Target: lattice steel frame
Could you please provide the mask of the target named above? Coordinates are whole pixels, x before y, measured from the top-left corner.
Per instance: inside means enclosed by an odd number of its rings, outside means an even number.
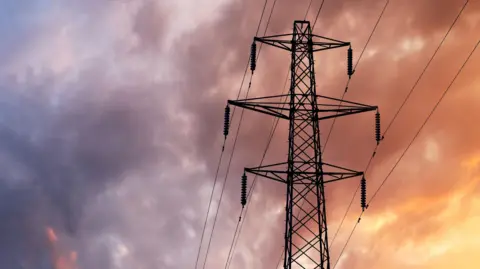
[[[377,110],[377,106],[370,106],[344,100],[341,106],[325,103],[319,103],[319,100],[340,100],[316,94],[314,63],[313,52],[349,46],[349,43],[314,35],[308,21],[295,21],[292,34],[261,37],[254,37],[255,41],[271,45],[291,52],[291,82],[289,94],[237,100],[228,100],[230,104],[289,120],[289,138],[288,161],[281,163],[251,168],[244,168],[246,172],[261,176],[287,184],[284,263],[284,269],[301,268],[313,268],[330,269],[324,184],[344,179],[362,176],[364,172],[359,172],[329,164],[323,163],[320,142],[319,121],[326,119]],[[289,106],[284,108],[281,99],[285,97],[289,98]]]

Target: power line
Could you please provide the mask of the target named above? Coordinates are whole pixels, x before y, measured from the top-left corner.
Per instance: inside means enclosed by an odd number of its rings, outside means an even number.
[[[255,176],[252,182],[252,184],[249,190],[248,195],[249,199],[247,199],[247,204],[245,208],[245,212],[243,222],[241,222],[241,218],[243,210],[243,208],[242,207],[242,212],[240,214],[239,223],[238,221],[237,226],[236,232],[238,231],[238,235],[236,241],[235,238],[235,233],[234,236],[234,241],[232,242],[233,248],[233,252],[231,246],[231,251],[229,252],[229,256],[231,252],[233,254],[230,258],[230,262],[233,258],[233,255],[237,245],[239,237],[241,233],[246,218],[250,203],[250,198],[253,194],[253,192],[255,189],[256,184],[257,180],[257,176]],[[269,148],[275,132],[278,124],[279,120],[278,118],[275,118],[269,135],[267,145],[260,162],[260,166],[262,165],[265,158],[267,152]],[[285,80],[285,84],[284,89],[286,86],[286,84],[288,80],[288,73],[287,76]],[[226,269],[229,268],[230,263],[229,263],[227,263]],[[240,229],[238,230],[238,225],[240,225]],[[282,105],[285,106],[285,103]]]
[[[234,154],[234,151],[238,137],[239,132],[242,122],[244,113],[244,109],[242,109],[238,128],[236,133],[232,150],[227,168],[225,179],[222,188],[220,196],[219,201],[215,215],[212,230],[212,232],[209,239],[207,247],[205,261],[203,267],[203,269],[205,269],[206,263],[207,263],[208,255],[215,228],[216,221],[218,216],[218,214],[226,184],[226,181],[229,173],[231,162],[233,158]],[[247,91],[246,95],[247,97],[251,88],[251,80],[250,82]]]
[[[235,231],[233,240],[230,249],[228,257],[230,257],[225,268],[229,268],[231,260],[233,259],[233,255],[237,245],[239,236],[241,233],[243,226],[244,222],[245,224],[246,215],[248,211],[250,203],[248,202],[245,208],[245,211],[244,220],[242,223],[241,218],[243,211],[243,207],[240,213],[239,221],[237,222],[237,226]],[[267,145],[260,162],[260,166],[262,165],[264,160],[266,156],[266,154],[270,146],[273,136],[278,124],[278,118],[275,118],[269,135]],[[253,190],[255,189],[257,176],[255,176],[252,182],[252,184],[249,190],[248,195],[249,199],[246,201],[250,201],[250,198],[253,194]],[[285,86],[288,79],[288,75],[285,81]],[[238,237],[237,234],[237,230],[238,232]],[[239,228],[240,225],[240,230]],[[233,251],[232,249],[233,246]]]
[[[231,162],[233,158],[236,143],[241,125],[243,118],[244,109],[242,109],[239,123],[239,127],[237,128],[237,132],[235,136],[235,140],[232,151],[227,168],[224,183],[222,188],[216,213],[214,219],[212,231],[207,248],[205,262],[202,268],[205,268],[207,262],[209,250],[215,229],[215,226],[219,210],[222,200],[230,168]],[[272,6],[269,17],[267,21],[264,33],[265,34],[269,26],[271,19],[277,0],[275,0]],[[252,81],[253,75],[253,70],[251,75],[249,83],[247,92],[245,98],[248,98],[249,92],[251,88]],[[256,59],[258,62],[262,47],[261,43],[259,49]],[[264,5],[262,13],[262,19],[266,8],[267,0]],[[257,35],[260,28],[258,25],[257,31],[255,35]],[[236,231],[238,228],[238,223],[237,225]],[[227,261],[228,263],[228,256]],[[250,62],[250,57],[249,60]],[[247,67],[248,69],[248,64]]]
[[[317,20],[322,9],[325,1],[326,0],[322,0],[322,1],[317,13],[312,27],[312,32],[314,28],[315,28]]]
[[[414,141],[418,136],[420,132],[423,128],[428,120],[430,119],[432,115],[451,87],[463,69],[466,64],[477,48],[480,42],[480,40],[479,40],[460,69],[457,73],[445,92],[444,92],[439,100],[431,112],[428,116],[427,119],[422,125],[420,129],[415,135],[411,142],[409,144],[406,149],[402,154],[399,159],[395,164],[391,171],[388,173],[387,177],[383,180],[381,184],[375,193],[373,194],[368,203],[369,204],[372,202],[380,190],[393,172],[393,171],[404,156],[406,152],[411,146]]]
[[[361,60],[366,49],[370,42],[372,37],[376,30],[390,1],[391,0],[387,0],[380,15],[362,51],[353,69],[354,73],[356,69]],[[330,137],[336,122],[336,118],[334,118],[328,134],[326,140],[326,141],[323,147],[323,151],[325,151]],[[344,92],[341,98],[342,101],[339,102],[339,107],[343,102],[344,98],[348,90],[349,82],[350,84],[351,77],[347,80],[346,86]]]
[[[313,2],[313,0],[310,0],[309,4],[305,13],[304,20],[306,20],[306,18]]]
[[[416,88],[419,82],[423,77],[426,71],[435,57],[453,28],[456,23],[463,12],[469,0],[467,0],[459,12],[446,33],[429,60],[406,97],[392,119],[385,130],[382,137],[384,137],[394,122],[413,92]],[[332,237],[331,245],[334,241],[345,220],[352,205],[355,197],[358,192],[360,185],[358,185],[356,190],[348,207],[333,238]],[[377,144],[374,149],[373,153],[364,171],[366,173],[375,155],[378,148],[379,144]]]
[[[473,49],[468,56],[456,74],[451,82],[427,117],[415,135],[392,168],[387,175],[375,192],[371,199],[369,200],[368,204],[370,204],[384,185],[407,152],[413,143],[418,137],[420,133],[424,127],[438,107],[456,80],[471,57],[478,47],[480,43],[480,39],[479,39]],[[350,240],[351,236],[350,236],[340,254],[337,260],[337,264],[344,251]],[[353,229],[351,233],[352,235],[358,225],[355,225]],[[359,221],[362,216],[364,212],[362,212],[359,217]]]
[[[361,60],[366,49],[370,42],[372,37],[375,32],[384,13],[389,3],[389,0],[387,0],[375,24],[359,57],[354,67],[354,73]],[[357,193],[360,188],[360,184],[359,184],[350,202],[346,212],[343,217],[341,222],[334,235],[330,243],[330,247],[332,246],[341,228],[350,208],[352,205],[354,200]],[[324,153],[335,124],[337,118],[334,118],[330,129],[327,136],[326,141],[324,145],[323,149]],[[351,78],[349,78],[345,87],[345,89],[341,99],[342,100],[339,104],[340,107],[344,98],[348,90],[348,88]],[[369,166],[375,154],[378,143],[373,154],[367,166]]]
[[[241,217],[244,210],[244,208],[242,207],[237,224],[235,229],[234,234],[227,258],[226,264],[225,267],[226,269],[230,267],[230,263],[233,258],[238,240],[237,233],[240,234],[243,227],[243,222],[241,221]],[[266,25],[264,32],[264,36],[265,35],[268,29],[271,19],[272,16],[276,6],[277,0],[274,0]],[[261,161],[262,163],[264,159],[267,151],[269,147],[271,140],[273,136],[274,129],[273,129],[266,148]],[[252,196],[252,191],[255,185],[255,181],[256,177],[255,177],[251,187],[250,188],[248,193],[248,197]],[[262,47],[263,44],[260,44],[257,60],[258,61]],[[245,215],[247,211],[250,203],[248,202],[246,207],[245,210]],[[242,114],[244,110],[242,108]]]
[[[340,253],[339,257],[335,263],[333,267],[333,269],[335,269],[345,249],[353,234],[356,228],[359,223],[359,221],[357,221],[347,239],[347,242],[342,249]],[[363,213],[365,211],[362,211],[362,215]],[[360,220],[360,217],[359,218]]]
[[[467,0],[463,6],[459,13],[451,25],[446,34],[437,48],[427,64],[423,70],[421,74],[413,86],[405,99],[398,110],[397,111],[390,123],[385,130],[384,134],[385,133],[389,130],[393,122],[398,116],[401,110],[409,98],[423,76],[429,66],[437,53],[445,41],[447,37],[451,31],[461,15],[466,7],[469,1],[470,0]]]
[[[207,212],[204,223],[200,242],[198,251],[195,265],[195,269],[197,268],[200,254],[204,236],[205,235],[206,227],[210,210],[211,205],[213,198],[214,192],[218,178],[219,169],[221,165],[221,161],[223,156],[224,151],[226,142],[226,138],[225,136],[223,143],[222,149],[218,163],[216,172],[214,182],[210,196],[209,203],[207,208]],[[241,90],[243,86],[247,72],[250,60],[249,56],[245,69],[241,83],[238,91],[237,98],[240,96]],[[259,29],[262,21],[268,0],[266,0],[264,4],[262,12],[259,21],[256,32],[258,34]],[[230,122],[232,121],[235,114],[235,107],[234,107],[231,118]],[[232,150],[232,154],[233,156],[234,146]],[[212,232],[213,235],[213,229]],[[222,192],[223,194],[223,189]],[[218,214],[218,209],[217,212]]]
[[[202,233],[198,251],[196,260],[195,269],[197,268],[202,245],[207,223],[210,210],[211,204],[213,200],[213,196],[216,185],[218,179],[218,175],[225,148],[226,141],[226,137],[225,136],[223,143],[222,149],[218,163],[216,172],[214,182],[210,196],[209,202],[205,219]],[[247,63],[241,84],[238,93],[237,98],[239,98],[241,90],[243,86],[246,75],[248,68],[250,59],[250,57],[248,62],[247,60]],[[230,117],[230,121],[231,123],[235,114],[235,107],[234,107],[231,118]],[[229,130],[230,128],[232,126],[229,126]]]

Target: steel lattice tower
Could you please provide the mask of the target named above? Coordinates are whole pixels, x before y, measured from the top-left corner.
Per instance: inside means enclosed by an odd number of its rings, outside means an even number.
[[[289,34],[261,37],[255,37],[252,47],[252,72],[255,68],[255,42],[260,42],[280,48],[291,52],[291,81],[289,94],[237,100],[228,100],[229,104],[275,116],[289,121],[288,154],[288,161],[274,164],[251,168],[245,168],[245,172],[262,176],[286,184],[286,208],[284,262],[284,269],[299,268],[311,268],[330,269],[330,261],[328,243],[324,184],[353,177],[364,176],[362,173],[323,162],[320,142],[319,121],[332,118],[370,111],[377,110],[377,106],[370,106],[343,100],[343,105],[332,104],[331,102],[341,100],[316,94],[314,63],[314,52],[343,47],[350,46],[350,43],[314,35],[308,21],[294,21],[293,34]],[[242,205],[246,204],[246,174],[242,178]],[[349,49],[349,57],[348,75],[352,76],[351,59],[351,49]],[[362,201],[365,195],[365,179],[362,177]],[[288,98],[289,102],[287,107],[283,106],[282,98]],[[363,201],[361,207],[366,207]]]

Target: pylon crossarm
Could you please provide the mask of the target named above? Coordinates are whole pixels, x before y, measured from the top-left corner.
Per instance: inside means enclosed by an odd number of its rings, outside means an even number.
[[[338,181],[353,178],[358,177],[363,175],[362,171],[357,173],[324,173],[324,175],[328,175],[333,177],[333,179],[325,180],[324,179],[324,184]]]
[[[325,115],[320,115],[317,120],[323,120],[377,110],[378,106],[371,106],[359,103],[318,95],[317,94],[317,99],[323,99],[333,101],[342,101],[342,105],[327,103],[318,103],[316,109],[312,109],[311,104],[306,103],[308,95],[306,94],[294,94],[295,101],[296,121],[310,120],[312,110]],[[276,117],[289,120],[289,109],[285,104],[285,99],[293,96],[289,94],[235,100],[228,100],[229,104]]]
[[[232,100],[228,100],[228,103],[252,103],[256,102],[266,104],[285,104],[285,99],[291,97],[295,97],[295,104],[304,103],[306,99],[311,97],[311,93],[296,93],[294,94],[287,94],[259,97],[243,99]],[[317,105],[322,106],[328,107],[329,106],[333,107],[350,108],[366,108],[377,109],[379,106],[373,106],[351,101],[320,95],[316,95],[317,101]],[[320,102],[321,99],[325,100],[334,101],[335,103]],[[342,102],[339,106],[338,102]]]
[[[317,101],[317,103],[319,99],[332,100],[330,101],[340,102],[343,104],[349,104],[354,105],[360,107],[366,107],[373,108],[377,109],[379,107],[377,106],[372,106],[356,102],[346,100],[342,99],[335,98],[321,95],[316,95]]]
[[[352,173],[333,172],[329,173],[330,172],[324,172],[323,174],[324,178],[323,182],[324,184],[342,180],[358,177],[363,175],[363,173],[362,172]],[[302,172],[296,174],[303,175],[309,175],[311,176],[299,179],[298,179],[293,182],[294,185],[311,185],[315,183],[310,177],[314,176],[316,172]]]
[[[363,175],[363,173],[361,172],[323,172],[322,174],[325,176],[329,176],[334,178],[334,180],[340,179],[344,179],[352,177],[355,177]]]
[[[350,115],[357,114],[365,112],[372,111],[372,109],[351,109],[353,110],[340,111],[337,113],[336,114],[327,116],[319,117],[318,120],[324,120],[332,118],[341,117]]]
[[[289,108],[283,107],[283,103],[279,102],[257,102],[235,101],[230,101],[227,103],[246,109],[258,112],[276,117],[283,119],[289,120],[289,114],[288,116]],[[366,112],[373,111],[377,109],[376,107],[358,107],[348,106],[337,108],[333,108],[329,105],[323,109],[321,105],[316,111],[318,113],[330,113],[327,115],[318,117],[318,120],[324,120],[332,118],[345,116],[355,114]],[[310,119],[312,110],[307,106],[304,108],[297,108],[296,111],[298,113],[294,120],[299,121],[304,121]]]
[[[282,49],[289,51],[291,51],[291,47],[287,45],[291,45],[291,41],[287,40],[271,39],[268,37],[261,38],[255,37],[254,40],[255,41],[269,45]],[[291,36],[291,34],[289,35],[281,35],[284,36]]]
[[[288,173],[284,170],[280,170],[266,169],[261,167],[258,167],[254,168],[245,168],[245,172],[264,177],[278,182],[285,183],[286,183],[286,180],[284,175]]]
[[[328,115],[322,116],[318,116],[318,120],[324,120],[333,118],[346,116],[361,113],[372,111],[373,111],[377,108],[370,107],[364,108],[359,108],[361,107],[357,108],[350,108],[330,109],[331,108],[325,109],[318,109],[317,112],[320,113],[329,113]],[[307,120],[308,114],[303,115],[305,116],[296,117],[295,120]]]
[[[245,172],[260,176],[282,183],[288,183],[284,176],[288,173],[287,171],[275,170],[255,169],[245,168]],[[357,173],[330,173],[326,172],[328,173],[323,173],[324,177],[331,177],[331,179],[323,180],[324,184],[342,180],[358,177],[364,175],[361,172]],[[310,185],[315,184],[313,180],[309,178],[303,178],[305,179],[296,180],[292,183],[295,185]],[[316,172],[297,172],[296,175],[307,175],[314,176]]]
[[[288,112],[290,110],[282,105],[284,104],[280,102],[270,102],[252,101],[254,102],[243,100],[239,100],[235,101],[233,100],[229,100],[228,103],[235,106],[254,111],[269,115],[280,118],[289,120]]]
[[[324,161],[323,166],[326,167],[328,169],[336,169],[342,171],[350,172],[355,173],[363,173],[361,172],[360,172],[347,168],[336,165],[331,164],[329,163],[325,163]]]
[[[365,108],[369,106],[366,106],[351,105],[339,104],[331,104],[317,103],[317,106],[322,107],[325,109],[330,108],[336,107],[337,108],[348,109]],[[376,107],[371,107],[374,108]]]
[[[362,176],[364,175],[364,173],[350,169],[327,163],[323,163],[323,167],[324,183],[329,183],[346,179]]]
[[[292,35],[290,32],[289,34],[285,34],[273,35],[261,37],[254,37],[255,42],[256,41],[259,41],[259,39],[272,39],[284,37],[291,37]]]
[[[298,170],[302,170],[304,171],[294,171],[297,177],[293,184],[296,185],[311,185],[315,183],[313,179],[315,176],[320,177],[322,174],[324,179],[324,184],[357,177],[364,175],[364,173],[346,168],[326,163],[323,163],[323,171],[319,173],[314,171],[307,171],[300,169],[303,165],[311,167],[315,164],[314,162],[300,161],[292,162]],[[283,162],[274,164],[250,168],[245,168],[246,172],[254,174],[283,183],[287,183],[285,177],[288,173],[286,167],[289,163]],[[278,167],[278,169],[274,168]]]
[[[271,96],[259,97],[244,99],[240,99],[234,100],[238,102],[252,101],[265,100],[269,100],[277,98],[283,98],[288,97],[291,95],[289,94],[283,94],[281,95],[275,95]],[[233,100],[229,100],[229,102],[231,101]],[[277,103],[279,102],[274,102]]]
[[[313,52],[316,52],[325,50],[338,48],[348,46],[350,45],[350,43],[338,44],[329,43],[325,42],[313,42],[313,48],[314,46]],[[320,48],[315,48],[318,47]]]
[[[255,38],[255,42],[256,41],[269,45],[285,50],[290,51],[292,51],[292,44],[294,43],[290,40],[271,39],[265,38]],[[312,51],[315,52],[325,50],[338,48],[343,47],[350,46],[350,43],[345,43],[347,42],[342,43],[324,42],[311,42],[313,49]],[[306,52],[307,48],[306,45],[308,45],[307,41],[303,42],[301,41],[299,42],[295,42],[295,46],[296,45],[305,45],[305,47],[302,47],[296,48],[296,51],[300,51],[305,50]]]
[[[261,37],[255,37],[254,40],[255,41],[269,45],[289,51],[292,51],[292,46],[294,43],[297,51],[307,50],[307,45],[311,44],[312,46],[313,52],[324,50],[350,46],[350,42],[345,42],[321,36],[308,33],[298,33],[297,36],[312,37],[310,38],[306,38],[303,40],[298,40],[292,41],[294,34],[290,34],[276,35]]]
[[[332,42],[336,44],[339,44],[350,45],[350,42],[346,42],[338,40],[331,38],[326,37],[314,34],[311,34],[312,38],[314,37],[318,39],[327,40]]]

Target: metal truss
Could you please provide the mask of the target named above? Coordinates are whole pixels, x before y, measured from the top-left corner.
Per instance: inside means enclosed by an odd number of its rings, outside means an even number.
[[[344,105],[332,104],[340,99],[317,95],[316,89],[313,52],[349,46],[350,43],[314,35],[308,21],[295,21],[292,34],[261,37],[254,37],[255,41],[274,46],[291,52],[291,81],[289,94],[227,101],[232,105],[289,120],[288,158],[286,162],[250,168],[245,168],[245,172],[258,175],[279,182],[286,184],[286,208],[284,262],[284,269],[301,268],[311,268],[330,269],[324,184],[364,175],[363,173],[323,162],[320,144],[319,121],[322,120],[376,110],[377,107],[343,100]],[[281,99],[285,97],[289,99],[288,106],[284,108]]]

